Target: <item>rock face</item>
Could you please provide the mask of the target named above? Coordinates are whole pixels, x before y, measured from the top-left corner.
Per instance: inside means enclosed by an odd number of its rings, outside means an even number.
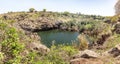
[[[59,28],[62,23],[61,21],[55,21],[51,19],[41,18],[39,18],[34,20],[32,19],[33,20],[27,19],[26,19],[22,21],[19,22],[19,26],[20,25],[22,29],[29,31],[35,32],[43,30],[41,31],[45,30],[43,31],[48,30],[55,29]]]
[[[103,55],[105,56],[109,56],[118,57],[120,54],[120,44],[118,45],[117,45],[113,48],[108,51],[104,52]]]
[[[36,33],[31,32],[27,31],[25,31],[25,35],[34,41],[28,42],[26,44],[26,48],[31,51],[36,52],[41,54],[45,54],[51,50],[44,45],[40,43],[41,40],[38,34]]]

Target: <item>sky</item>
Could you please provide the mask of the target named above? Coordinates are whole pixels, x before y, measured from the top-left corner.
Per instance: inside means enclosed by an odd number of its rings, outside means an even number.
[[[0,0],[0,13],[5,13],[13,11],[13,12],[22,11],[28,11],[30,7],[31,8],[34,8],[39,11],[44,10],[42,9],[47,9],[49,11],[61,12],[68,11],[72,13],[77,13],[79,12],[83,14],[92,14],[96,15],[109,16],[113,16],[115,12],[114,10],[114,6],[117,0]]]

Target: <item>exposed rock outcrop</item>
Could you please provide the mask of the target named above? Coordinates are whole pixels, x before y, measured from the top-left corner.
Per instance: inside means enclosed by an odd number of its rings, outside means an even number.
[[[100,55],[96,53],[93,51],[89,50],[85,50],[83,51],[79,51],[79,53],[73,56],[74,60],[76,58],[89,58],[87,59],[92,58],[98,58],[99,56]]]
[[[45,54],[51,50],[44,45],[40,43],[41,40],[38,34],[36,33],[28,32],[26,31],[27,38],[28,37],[31,39],[33,39],[33,41],[26,44],[26,48],[32,51],[36,51],[38,53]]]
[[[38,43],[32,42],[34,43],[29,43],[27,46],[27,48],[31,50],[32,51],[34,51],[41,54],[45,54],[49,52],[50,50],[50,49],[46,47],[46,46],[39,43]]]
[[[33,20],[27,19],[19,22],[19,26],[20,25],[22,29],[29,31],[35,32],[43,30],[42,31],[48,30],[55,29],[59,28],[62,23],[61,21],[55,21],[51,19],[41,18],[40,18]]]
[[[102,60],[99,59],[99,55],[93,51],[89,50],[83,50],[85,51],[80,51],[78,54],[74,55],[72,60],[70,60],[70,64],[103,64]]]

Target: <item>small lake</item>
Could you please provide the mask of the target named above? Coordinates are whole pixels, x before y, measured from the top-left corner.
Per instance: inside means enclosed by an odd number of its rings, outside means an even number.
[[[42,43],[49,47],[51,46],[54,41],[55,46],[56,45],[61,44],[70,45],[74,42],[78,42],[77,39],[77,38],[79,34],[78,32],[71,32],[67,31],[55,30],[51,30],[49,31],[40,31],[38,34],[40,35]]]

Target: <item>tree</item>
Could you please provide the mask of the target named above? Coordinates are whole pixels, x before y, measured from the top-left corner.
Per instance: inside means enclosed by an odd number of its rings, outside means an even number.
[[[67,11],[66,10],[63,14],[63,15],[68,16],[69,16],[70,13]]]
[[[118,0],[115,6],[115,10],[117,16],[118,15],[120,14],[120,0]]]
[[[30,8],[29,11],[30,12],[34,12],[36,10],[34,8]]]
[[[46,12],[46,9],[43,9],[43,12]]]

